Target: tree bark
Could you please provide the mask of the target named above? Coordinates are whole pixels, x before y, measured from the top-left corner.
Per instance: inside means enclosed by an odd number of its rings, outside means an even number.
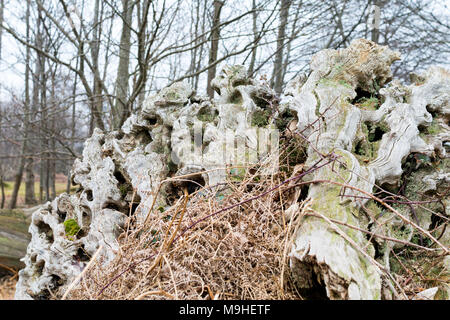
[[[26,145],[27,137],[25,133],[21,148],[20,154],[20,158],[17,170],[14,179],[14,183],[13,190],[10,201],[9,205],[9,209],[13,209],[16,208],[19,190],[20,187],[23,174],[25,162],[25,158],[24,157],[26,149]]]
[[[77,75],[75,72],[74,77],[74,82],[72,90],[72,105],[71,126],[71,147],[73,151],[75,148],[75,141],[76,119],[76,93],[77,79]],[[70,195],[71,178],[70,180],[71,172],[71,166],[72,160],[70,160],[68,164],[67,176],[66,193]],[[78,69],[79,60],[80,59],[77,59],[76,66]]]
[[[102,130],[105,130],[102,115],[103,104],[102,93],[103,92],[102,87],[101,80],[99,74],[99,63],[98,63],[100,47],[100,35],[101,33],[100,28],[101,24],[100,9],[100,1],[96,0],[95,4],[93,26],[93,37],[91,47],[92,57],[92,61],[94,72],[93,95],[90,102],[91,104],[91,115],[90,134],[92,135],[94,127],[95,125]]]
[[[196,63],[194,73],[195,74],[194,88],[196,92],[198,89],[199,79],[200,75],[198,72],[201,68],[201,63],[205,47],[203,39],[198,39],[201,43],[198,54],[199,58]],[[207,0],[204,0],[203,5],[203,13],[201,21],[202,21],[201,26],[201,33],[199,34],[205,34],[205,27],[207,8]]]
[[[48,174],[47,178],[48,182],[49,196],[50,200],[56,199],[56,187],[55,183],[56,177],[55,178],[56,173],[55,158],[56,145],[54,137],[50,137],[49,142],[49,156],[47,160],[47,168]],[[55,72],[52,72],[52,82],[51,97],[52,103],[56,105],[56,94],[55,90],[56,82],[55,77],[56,69]],[[51,132],[55,132],[55,119],[53,116],[50,124],[51,128]]]
[[[379,31],[379,27],[375,21],[379,17],[376,17],[378,8],[380,8],[381,4],[379,0],[372,0],[372,4],[376,7],[372,7],[373,12],[371,13],[375,16],[372,17],[373,21],[372,21],[371,40],[374,42],[378,44],[379,42],[379,37],[380,33]]]
[[[34,180],[35,178],[33,170],[33,161],[32,157],[28,157],[26,160],[25,167],[25,204],[28,205],[32,205],[37,203],[37,201],[35,197],[35,191],[34,184],[35,186]]]
[[[49,159],[49,154],[48,152],[49,148],[47,134],[47,112],[46,108],[47,104],[47,79],[45,73],[45,60],[43,57],[42,62],[41,79],[40,92],[41,96],[40,111],[40,118],[41,140],[40,147],[43,152],[44,159],[41,159],[40,164],[40,182],[41,202],[44,201],[44,192],[45,194],[45,201],[49,201],[48,166],[48,162],[45,158]]]
[[[1,201],[0,208],[2,209],[4,208],[5,200],[5,192],[4,188],[3,173],[0,167],[0,179],[1,195]]]
[[[132,16],[134,4],[131,0],[122,0],[122,31],[119,52],[119,63],[115,87],[116,96],[115,105],[112,111],[113,121],[112,120],[113,129],[119,129],[123,123],[131,112],[130,107],[127,103],[129,79],[129,68],[131,44],[131,30]]]
[[[4,19],[4,10],[5,0],[0,0],[0,58],[1,60],[2,48],[2,38],[3,28],[1,26],[3,25]]]
[[[2,44],[2,36],[3,30],[2,26],[4,21],[4,14],[3,16],[4,8],[4,1],[2,0],[0,2],[0,60],[1,62]],[[3,174],[3,168],[1,164],[0,165],[0,177],[1,197],[1,203],[0,207],[4,209],[5,197],[4,187]],[[1,110],[0,111],[0,129],[1,127],[2,119]]]
[[[25,87],[25,96],[24,107],[23,136],[23,140],[21,146],[20,154],[20,158],[14,181],[13,191],[11,197],[9,205],[9,209],[14,209],[17,204],[18,195],[22,179],[26,158],[28,137],[29,123],[30,98],[29,97],[29,69],[30,51],[28,45],[26,49],[26,54]],[[26,18],[27,33],[26,36],[29,42],[29,31],[30,9],[30,0],[27,1]]]
[[[276,93],[279,94],[282,92],[283,80],[283,55],[284,43],[286,31],[287,21],[289,10],[291,4],[291,0],[281,0],[280,17],[280,24],[278,30],[277,42],[277,46],[271,84]]]
[[[31,205],[36,204],[34,184],[33,161],[33,157],[27,157],[25,161],[25,205]],[[40,75],[39,57],[36,61],[36,72],[33,78],[33,89],[31,107],[29,108],[30,114],[30,119],[34,119],[37,104],[38,104],[38,91],[39,82],[36,77]],[[28,91],[29,93],[29,85],[30,63],[30,48],[31,47],[27,46],[26,51],[26,71],[25,75],[26,79],[25,93],[27,104],[30,101]],[[27,0],[27,39],[29,39],[29,26],[30,4],[30,0]],[[40,21],[38,18],[37,25],[37,31],[36,44],[39,48],[41,45],[40,36],[39,32],[40,28]],[[31,143],[28,148],[28,153],[32,153],[34,148]],[[29,129],[31,130],[31,126]]]
[[[259,37],[257,33],[257,17],[258,15],[256,11],[256,0],[252,0],[252,11],[253,9],[252,18],[252,24],[254,41],[253,42],[253,47],[251,53],[251,58],[248,70],[248,75],[251,76],[253,75],[256,58],[257,49],[257,45]]]
[[[217,59],[219,45],[220,33],[220,16],[222,8],[224,4],[224,1],[215,0],[213,6],[214,6],[213,21],[211,32],[211,45],[209,59],[209,65],[213,64]],[[215,78],[216,74],[216,65],[212,65],[208,70],[207,93],[210,98],[214,98],[214,91],[211,85],[211,81]]]

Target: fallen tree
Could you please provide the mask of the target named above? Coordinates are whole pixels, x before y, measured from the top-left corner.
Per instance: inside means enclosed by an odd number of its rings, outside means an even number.
[[[2,209],[0,212],[0,275],[4,274],[13,273],[24,267],[24,263],[19,260],[24,256],[31,237],[27,230],[30,221],[26,217],[20,209],[10,210]]]
[[[32,238],[24,260],[26,267],[21,271],[16,293],[16,299],[63,298],[84,299],[200,298],[277,299],[312,298],[349,299],[403,299],[411,297],[393,275],[390,264],[397,248],[415,248],[443,270],[448,257],[448,185],[449,97],[450,79],[448,71],[436,67],[414,77],[414,84],[407,86],[391,80],[390,65],[400,56],[386,47],[361,39],[353,42],[348,49],[321,51],[312,58],[310,77],[300,77],[290,82],[282,100],[262,81],[252,80],[242,66],[227,67],[211,83],[219,95],[217,101],[198,96],[185,84],[177,83],[148,98],[140,112],[131,116],[119,131],[106,134],[97,129],[86,142],[82,158],[75,161],[71,180],[80,189],[73,195],[64,194],[33,214],[30,230]]]

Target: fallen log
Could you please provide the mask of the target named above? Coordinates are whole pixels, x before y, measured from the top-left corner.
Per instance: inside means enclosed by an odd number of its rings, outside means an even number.
[[[5,210],[0,210],[0,274],[10,273],[12,270],[16,271],[24,267],[24,263],[19,260],[25,256],[28,244],[32,236],[28,232],[28,228],[30,221],[26,217],[21,210],[17,209],[13,210]]]

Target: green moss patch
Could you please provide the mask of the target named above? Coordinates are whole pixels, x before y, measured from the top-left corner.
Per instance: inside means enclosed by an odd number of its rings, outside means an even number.
[[[203,122],[213,122],[218,116],[218,111],[216,110],[211,110],[211,108],[206,107],[202,107],[197,114],[197,119]]]
[[[246,172],[245,168],[233,168],[229,170],[229,176],[232,181],[235,181],[240,182],[244,180],[246,173]]]
[[[165,98],[172,101],[177,100],[179,100],[181,97],[177,90],[169,90],[164,94],[164,98]]]
[[[265,127],[269,124],[271,116],[271,114],[269,110],[267,109],[265,110],[257,110],[254,112],[253,113],[251,119],[251,124],[252,126],[261,127]]]
[[[420,130],[420,134],[422,137],[426,135],[435,135],[439,133],[442,130],[441,127],[434,117],[431,123],[431,124],[425,127],[421,127]]]
[[[64,220],[65,232],[66,236],[70,239],[73,240],[73,237],[76,236],[81,229],[75,219],[69,219],[65,221]]]
[[[128,182],[126,182],[119,185],[119,190],[121,194],[122,198],[125,198],[129,192],[133,190],[132,185]]]
[[[352,88],[351,84],[346,81],[343,79],[338,78],[334,79],[330,78],[323,78],[319,80],[318,84],[322,84],[321,85],[334,87],[343,86],[348,88]]]
[[[367,163],[377,158],[380,145],[382,137],[385,133],[389,132],[390,128],[385,121],[382,121],[378,123],[366,122],[361,124],[359,135],[360,138],[356,140],[353,145],[352,152],[356,157],[360,163]]]
[[[378,98],[371,96],[373,97],[368,98],[364,97],[365,98],[362,98],[355,103],[355,106],[359,107],[361,109],[365,110],[369,110],[373,111],[378,109],[380,106],[380,102]]]

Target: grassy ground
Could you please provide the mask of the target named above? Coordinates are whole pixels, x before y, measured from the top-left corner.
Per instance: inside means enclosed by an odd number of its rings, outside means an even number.
[[[6,207],[11,197],[13,190],[14,182],[10,181],[5,181],[5,205]],[[21,182],[21,185],[19,189],[18,199],[17,203],[19,207],[23,206],[24,204],[25,190],[25,184]],[[59,181],[55,183],[56,193],[58,195],[66,191],[66,187],[67,183],[66,181]],[[39,197],[39,182],[35,182],[35,197],[38,201]],[[71,192],[75,190],[75,187],[71,187]]]

